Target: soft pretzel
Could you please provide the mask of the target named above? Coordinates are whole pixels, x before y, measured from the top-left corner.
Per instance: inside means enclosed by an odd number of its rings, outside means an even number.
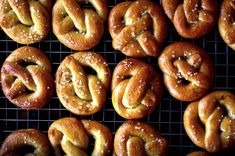
[[[97,45],[100,41],[102,37],[104,30],[104,21],[106,20],[108,12],[108,8],[106,0],[57,0],[53,8],[52,15],[52,23],[53,31],[56,36],[59,40],[61,42],[66,46],[74,50],[87,50],[92,48]],[[88,2],[95,8],[93,9],[82,9],[81,5]]]
[[[175,98],[179,100],[186,101],[193,101],[198,99],[207,93],[211,87],[213,83],[214,73],[214,67],[212,61],[207,53],[202,49],[190,43],[182,42],[177,42],[170,45],[165,48],[160,56],[158,61],[160,69],[163,71],[163,75],[164,83],[170,94]]]
[[[134,120],[127,120],[119,127],[115,134],[114,141],[114,155],[121,156],[125,156],[146,155],[156,155],[163,156],[167,154],[167,150],[168,144],[167,140],[162,137],[159,132],[158,132],[151,126],[142,122]]]
[[[32,0],[1,0],[0,3],[0,25],[4,31],[10,38],[19,43],[24,44],[30,44],[42,41],[48,34],[50,29],[50,13],[52,6],[52,1],[50,0],[42,0],[38,1]]]
[[[74,113],[78,115],[91,115],[97,112],[102,108],[105,101],[106,93],[110,83],[111,74],[107,63],[105,59],[100,55],[96,53],[92,52],[80,52],[67,56],[60,65],[56,73],[56,88],[57,94],[61,102],[65,108]],[[96,73],[92,74],[86,73],[85,68],[91,67]]]
[[[110,131],[107,127],[100,123],[96,121],[84,120],[81,121],[75,118],[63,118],[56,121],[52,123],[50,127],[49,126],[48,135],[49,139],[55,151],[55,156],[60,156],[64,153],[69,156],[86,156],[88,151],[89,139],[89,135],[93,137],[95,139],[94,148],[94,149],[91,155],[94,156],[107,156],[110,154],[112,146],[112,135]]]
[[[221,6],[219,21],[218,25],[221,36],[227,45],[231,47],[234,51],[235,49],[235,0],[224,0]]]
[[[4,63],[1,69],[1,83],[3,92],[8,99],[15,105],[24,109],[35,109],[43,107],[50,99],[51,96],[53,95],[54,85],[53,79],[51,73],[51,67],[50,62],[46,56],[38,49],[33,47],[29,47],[25,46],[26,47],[21,47],[12,52],[7,58]]]
[[[162,83],[159,76],[156,72],[153,67],[137,59],[130,58],[123,60],[115,67],[112,80],[112,101],[114,108],[119,115],[127,119],[135,119],[144,117],[150,114],[155,109],[159,102],[161,98],[162,94]]]
[[[162,4],[165,12],[168,17],[173,23],[176,30],[182,37],[187,38],[198,38],[203,36],[206,34],[213,28],[217,21],[218,3],[214,0],[162,0]]]
[[[191,103],[186,109],[184,113],[184,125],[186,132],[192,141],[198,146],[205,149],[209,152],[217,152],[227,148],[234,147],[235,143],[235,97],[232,93],[225,91],[214,91],[196,102]]]
[[[39,130],[33,129],[24,129],[20,130],[17,130],[13,132],[6,138],[1,147],[0,154],[2,156],[16,156],[25,155],[44,156],[51,156],[52,153],[50,143],[46,135],[45,135],[41,132]],[[28,151],[29,146],[32,147],[32,151]],[[26,152],[30,152],[31,153],[26,153]],[[21,151],[22,153],[19,152]]]
[[[109,31],[113,40],[112,42],[113,48],[119,50],[123,53],[128,56],[138,57],[149,56],[160,56],[160,49],[166,37],[167,33],[167,23],[163,13],[159,7],[155,4],[147,0],[138,0],[133,2],[129,1],[123,2],[115,6],[111,11],[109,17]]]

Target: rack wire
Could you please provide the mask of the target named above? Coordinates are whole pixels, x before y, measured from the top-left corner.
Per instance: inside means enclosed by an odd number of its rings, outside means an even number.
[[[111,93],[109,89],[104,107],[100,112],[88,117],[82,117],[72,114],[63,107],[55,93],[48,104],[39,110],[24,110],[16,107],[7,100],[0,88],[0,145],[11,132],[18,129],[36,128],[46,133],[51,123],[59,118],[71,116],[81,119],[90,119],[99,121],[109,127],[113,134],[123,122],[125,120],[114,111],[111,100]],[[183,125],[183,114],[188,103],[179,101],[170,96],[165,88],[162,99],[157,108],[151,115],[141,120],[154,126],[169,142],[168,155],[185,155],[191,151],[202,150],[194,145],[186,134]],[[209,54],[214,62],[216,70],[216,76],[212,90],[227,90],[235,93],[235,52],[227,46],[221,38],[218,31],[217,26],[208,34],[202,38],[193,40],[188,40],[179,36],[170,22],[168,22],[168,35],[164,47],[169,44],[178,41],[186,41],[191,42],[205,49]],[[43,42],[31,45],[44,51],[51,62],[54,76],[60,62],[68,55],[75,52],[66,47],[59,42],[51,31],[48,36]],[[101,42],[94,48],[89,51],[91,51],[99,53],[105,57],[108,62],[109,66],[112,72],[117,63],[126,57],[126,56],[112,48],[112,40],[109,34],[106,23],[105,33]],[[19,47],[24,46],[13,41],[5,35],[5,34],[0,28],[0,67],[6,58],[11,52]],[[157,64],[157,58],[141,58],[156,69],[159,74],[161,74]],[[121,0],[116,0],[112,1],[109,1],[109,10],[117,4],[121,2]],[[215,155],[235,155],[234,148],[232,151],[219,153]],[[154,2],[160,5],[160,0]]]

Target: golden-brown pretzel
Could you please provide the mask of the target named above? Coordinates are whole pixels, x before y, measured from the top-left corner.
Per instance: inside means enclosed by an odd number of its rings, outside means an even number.
[[[108,88],[110,83],[111,75],[108,65],[105,59],[100,55],[96,53],[92,52],[80,52],[67,56],[60,65],[56,73],[56,88],[57,94],[61,102],[65,108],[74,113],[78,115],[90,115],[95,113],[99,111],[103,106],[106,96],[106,92]],[[97,73],[91,74],[85,72],[85,67],[91,67]]]
[[[182,37],[189,38],[198,38],[203,36],[209,32],[214,26],[216,24],[217,18],[218,6],[216,1],[214,0],[162,0],[162,4],[166,14],[173,23],[176,30]]]
[[[36,129],[24,129],[20,130],[17,130],[13,132],[6,138],[1,147],[0,154],[2,156],[19,156],[22,154],[18,152],[21,151],[26,155],[43,156],[51,156],[52,153],[50,143],[46,135],[43,134],[43,133]],[[33,151],[28,151],[31,152],[33,153],[25,153],[27,150],[28,146],[31,146],[33,149]]]
[[[0,25],[4,31],[10,38],[19,43],[24,44],[30,44],[34,43],[39,42],[45,38],[49,32],[50,28],[50,13],[52,5],[52,1],[50,0],[41,0],[37,1],[33,0],[28,1],[26,0],[1,0],[0,3]]]
[[[150,114],[155,109],[159,102],[161,98],[162,94],[162,83],[159,76],[156,72],[153,67],[137,59],[130,58],[121,61],[114,70],[112,81],[112,101],[114,108],[119,115],[127,119],[136,119],[144,117]]]
[[[160,56],[160,48],[164,41],[166,37],[167,31],[167,24],[164,15],[159,7],[155,4],[147,0],[138,0],[133,2],[129,1],[123,2],[115,6],[111,11],[109,17],[109,31],[113,39],[112,43],[114,48],[115,49],[119,50],[128,56],[138,57],[149,56]]]
[[[8,99],[15,105],[24,109],[35,109],[43,107],[50,99],[51,96],[53,95],[54,85],[53,79],[51,73],[51,67],[49,59],[38,49],[33,47],[29,47],[25,46],[26,47],[21,47],[12,52],[7,58],[4,63],[1,69],[1,83],[3,92]]]
[[[115,134],[114,143],[114,153],[118,156],[125,156],[146,155],[156,155],[163,156],[167,154],[167,150],[168,144],[167,140],[162,137],[159,132],[158,132],[151,126],[142,122],[141,122],[134,120],[127,120],[119,127]]]
[[[66,155],[73,156],[86,156],[87,149],[89,144],[89,135],[93,136],[95,140],[94,147],[94,149],[91,155],[94,156],[107,156],[110,154],[112,146],[112,136],[111,132],[107,127],[100,123],[96,121],[84,120],[81,121],[75,118],[63,118],[56,121],[52,123],[50,127],[49,126],[48,135],[49,139],[55,151],[55,155],[58,156],[62,156],[62,153],[65,153]]]
[[[198,146],[205,149],[209,152],[217,152],[227,148],[234,147],[235,143],[235,97],[232,93],[225,91],[214,91],[196,102],[191,103],[186,109],[184,113],[184,125],[186,132],[192,141]]]
[[[97,45],[100,41],[102,37],[104,30],[104,21],[106,20],[108,11],[106,0],[57,0],[53,8],[52,17],[52,22],[53,32],[62,43],[66,46],[74,50],[87,50],[92,48]],[[87,2],[91,3],[95,10],[91,9],[83,9],[80,5]]]
[[[221,36],[227,45],[231,47],[234,51],[235,49],[235,0],[224,0],[221,6],[219,21],[218,25]]]
[[[160,56],[158,61],[160,69],[163,71],[164,84],[170,93],[173,97],[179,100],[186,101],[193,101],[198,99],[207,93],[211,87],[213,83],[214,73],[214,69],[212,61],[207,53],[202,49],[190,43],[182,42],[176,42],[166,47]]]

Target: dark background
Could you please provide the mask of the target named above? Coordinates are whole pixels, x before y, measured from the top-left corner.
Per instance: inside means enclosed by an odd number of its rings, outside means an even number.
[[[109,127],[113,134],[114,135],[118,127],[123,123],[124,119],[115,112],[112,106],[110,88],[108,92],[104,108],[99,112],[94,115],[87,117],[76,116],[68,111],[62,106],[57,97],[55,92],[49,103],[39,110],[30,110],[30,111],[17,108],[7,100],[0,89],[0,145],[11,132],[18,129],[36,128],[46,133],[51,123],[59,118],[71,116],[81,119],[90,119],[99,121]],[[141,120],[154,126],[169,142],[168,155],[184,155],[192,151],[198,150],[202,150],[194,145],[186,134],[183,125],[183,114],[188,103],[183,102],[176,100],[170,96],[165,87],[162,99],[157,108],[151,115]],[[179,36],[168,19],[168,34],[167,39],[163,47],[177,41],[189,41],[205,49],[211,57],[215,65],[216,70],[216,74],[212,90],[227,90],[235,93],[235,51],[228,47],[221,38],[216,25],[211,32],[202,38],[191,40],[186,40]],[[52,63],[53,75],[54,76],[58,66],[63,59],[68,55],[75,52],[66,47],[59,42],[52,32],[50,32],[47,38],[43,41],[39,43],[31,45],[40,49],[45,52],[45,53]],[[105,27],[105,33],[101,42],[94,48],[90,50],[99,53],[107,59],[109,66],[112,72],[117,63],[126,57],[126,56],[112,48],[112,41],[107,28],[107,21]],[[0,28],[0,67],[8,55],[14,50],[24,45],[16,43],[6,36],[4,32]],[[157,64],[157,58],[141,58],[150,64],[162,75]],[[121,2],[121,0],[109,0],[109,10],[116,4]],[[234,148],[233,150],[216,154],[219,155],[234,155]],[[160,5],[160,0],[158,0],[154,3]]]

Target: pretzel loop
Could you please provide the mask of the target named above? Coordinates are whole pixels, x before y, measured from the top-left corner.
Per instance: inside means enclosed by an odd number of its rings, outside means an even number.
[[[53,26],[53,30],[58,39],[65,45],[70,48],[76,50],[86,50],[90,49],[99,43],[102,37],[104,30],[104,22],[107,17],[107,5],[105,0],[78,0],[80,1],[72,0],[58,0],[55,4],[53,8],[53,17],[52,22]],[[89,9],[85,9],[81,8],[81,4],[90,2],[89,3],[93,6],[95,10]]]
[[[13,132],[6,138],[1,147],[0,151],[0,155],[3,156],[11,156],[28,155],[45,156],[49,156],[52,154],[51,149],[51,147],[49,141],[45,135],[41,132],[39,130],[33,129],[20,129],[22,130],[17,130]],[[28,151],[29,146],[32,147],[32,151]],[[24,153],[19,153],[19,151],[21,151]]]
[[[63,153],[67,154],[68,155],[74,155],[75,152],[76,154],[77,155],[86,156],[89,143],[89,135],[93,136],[95,140],[94,150],[93,151],[91,155],[94,156],[99,155],[104,156],[109,154],[112,146],[112,136],[110,130],[105,126],[95,121],[91,121],[83,120],[81,121],[74,118],[63,118],[51,123],[53,124],[49,127],[48,134],[49,139],[55,151],[55,156],[59,156]]]
[[[152,67],[141,61],[134,59],[127,59],[120,62],[117,66],[114,71],[112,83],[112,99],[113,105],[118,114],[127,119],[140,118],[152,112],[155,108],[161,97],[162,93],[162,89],[161,82],[159,77]]]
[[[187,133],[193,142],[198,146],[205,149],[209,152],[215,152],[231,147],[235,144],[235,139],[234,135],[235,131],[235,109],[234,105],[235,101],[235,96],[229,92],[225,91],[214,91],[201,99],[197,102],[191,103],[186,110],[184,116],[184,123],[185,129]],[[205,131],[200,122],[200,120],[204,126],[205,124]]]
[[[65,107],[70,111],[76,114],[83,115],[90,115],[95,113],[99,111],[102,107],[104,103],[107,89],[109,85],[110,77],[110,71],[107,63],[104,58],[97,54],[89,52],[80,52],[66,57],[59,67],[56,74],[56,83],[57,93],[60,100]],[[92,68],[96,73],[89,74],[84,71],[86,67]]]
[[[160,69],[164,72],[163,73],[164,82],[171,95],[177,99],[185,101],[192,101],[197,99],[204,95],[212,85],[214,73],[212,61],[206,52],[202,49],[191,44],[182,42],[177,42],[179,43],[174,43],[165,48],[158,60]],[[184,93],[187,92],[187,95]]]
[[[49,61],[42,52],[35,48],[31,47],[21,47],[14,51],[8,57],[4,63],[1,70],[1,78],[3,91],[7,98],[14,104],[19,107],[26,109],[33,109],[40,108],[48,102],[53,93],[53,80],[51,74],[51,66]],[[44,79],[45,76],[48,79]]]
[[[217,14],[218,7],[216,2],[209,0],[174,0],[170,1],[166,0],[162,0],[162,4],[165,11],[167,15],[173,23],[175,27],[177,32],[182,36],[186,38],[198,38],[203,36],[209,32],[212,29],[216,22]]]
[[[160,9],[154,4],[148,1],[144,0],[139,0],[134,2],[124,2],[119,4],[113,8],[110,14],[109,19],[109,30],[111,35],[113,39],[113,47],[118,50],[122,51],[125,55],[132,56],[138,56],[136,57],[145,56],[158,56],[160,52],[160,48],[164,41],[166,36],[166,29],[167,25],[163,15]]]
[[[221,35],[223,39],[227,44],[229,46],[233,49],[235,50],[235,0],[224,0],[221,6],[219,22],[219,30]]]
[[[125,156],[132,155],[159,155],[161,156],[166,155],[166,151],[168,143],[167,142],[155,129],[148,125],[141,122],[132,120],[128,120],[123,123],[118,129],[115,135],[114,142],[114,153],[117,155],[121,155]]]
[[[0,25],[7,35],[15,41],[22,44],[30,44],[41,41],[42,40],[46,37],[49,32],[50,28],[50,20],[49,11],[51,8],[51,2],[40,1],[36,1],[30,0],[31,1],[21,0],[3,0],[0,4],[0,18]]]

